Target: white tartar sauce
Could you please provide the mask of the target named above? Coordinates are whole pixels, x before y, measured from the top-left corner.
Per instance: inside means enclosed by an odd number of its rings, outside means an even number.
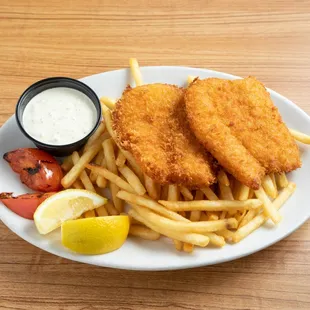
[[[26,106],[23,115],[23,126],[26,132],[35,139],[43,143],[54,145],[64,145],[76,142],[89,134],[94,127],[96,122],[97,116],[96,108],[90,99],[83,93],[75,89],[64,87],[57,87],[42,91],[31,99]]]

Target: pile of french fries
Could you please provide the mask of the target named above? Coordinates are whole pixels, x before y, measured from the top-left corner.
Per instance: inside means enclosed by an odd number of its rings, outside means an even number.
[[[131,221],[130,234],[148,240],[158,240],[162,235],[172,239],[175,247],[178,251],[193,252],[194,246],[205,247],[209,244],[220,247],[224,246],[228,242],[236,243],[243,239],[265,223],[269,218],[276,224],[280,222],[281,218],[278,210],[291,195],[297,186],[293,183],[288,181],[285,173],[266,175],[260,188],[254,191],[241,183],[221,169],[217,176],[217,184],[207,187],[192,191],[185,187],[173,184],[161,186],[145,175],[131,154],[119,146],[112,128],[111,110],[115,108],[115,100],[103,96],[101,100],[104,120],[80,152],[75,152],[63,161],[62,168],[66,172],[62,182],[63,188],[72,188],[85,189],[102,194],[102,189],[109,188],[112,199],[105,205],[92,211],[88,211],[81,217],[110,216],[124,214],[124,201],[131,207],[127,211]],[[137,86],[143,84],[140,68],[136,59],[130,59],[131,72]],[[291,130],[292,135],[299,141],[310,144],[310,137],[295,130]],[[192,82],[195,77],[188,77],[188,83]]]

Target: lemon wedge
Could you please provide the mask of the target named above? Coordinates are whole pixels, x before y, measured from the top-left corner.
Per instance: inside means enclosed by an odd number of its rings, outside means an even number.
[[[74,189],[69,189],[57,193],[44,201],[37,209],[34,214],[34,218],[35,224],[40,234],[46,234],[61,226],[64,221],[75,219],[81,216],[85,212],[99,207],[103,205],[107,202],[107,199],[95,193],[86,190]]]
[[[126,239],[129,231],[130,222],[128,216],[122,215],[118,216],[109,216],[93,218],[89,218],[74,220],[70,220],[63,223],[61,227],[62,235],[62,243],[64,246],[77,253],[91,255],[102,254],[114,251],[122,246]]]

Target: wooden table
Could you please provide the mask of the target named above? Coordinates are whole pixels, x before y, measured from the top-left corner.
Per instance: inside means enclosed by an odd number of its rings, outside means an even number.
[[[288,97],[309,113],[310,61],[310,1],[187,1],[151,1],[81,0],[71,1],[1,0],[0,5],[0,124],[4,123],[14,112],[16,100],[26,87],[37,80],[51,76],[68,76],[78,78],[104,71],[127,67],[129,57],[137,57],[142,65],[182,65],[213,69],[243,76],[254,75],[269,87]],[[308,222],[289,237],[265,250],[242,259],[214,266],[189,270],[166,272],[133,272],[94,267],[69,261],[46,253],[20,239],[0,223],[0,309],[36,310],[143,309],[310,309],[310,223]]]

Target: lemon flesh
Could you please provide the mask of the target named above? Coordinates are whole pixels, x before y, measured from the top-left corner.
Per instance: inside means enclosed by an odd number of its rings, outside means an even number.
[[[95,193],[86,190],[74,189],[70,189],[59,192],[45,200],[37,209],[34,214],[34,218],[35,224],[40,234],[46,234],[61,226],[64,221],[75,219],[81,216],[85,212],[99,207],[103,205],[107,202],[107,199]]]
[[[118,216],[110,216],[93,218],[89,218],[74,220],[70,220],[63,223],[61,227],[62,243],[65,247],[77,253],[91,255],[102,254],[114,251],[122,246],[128,235],[130,223],[128,216],[124,215]]]

